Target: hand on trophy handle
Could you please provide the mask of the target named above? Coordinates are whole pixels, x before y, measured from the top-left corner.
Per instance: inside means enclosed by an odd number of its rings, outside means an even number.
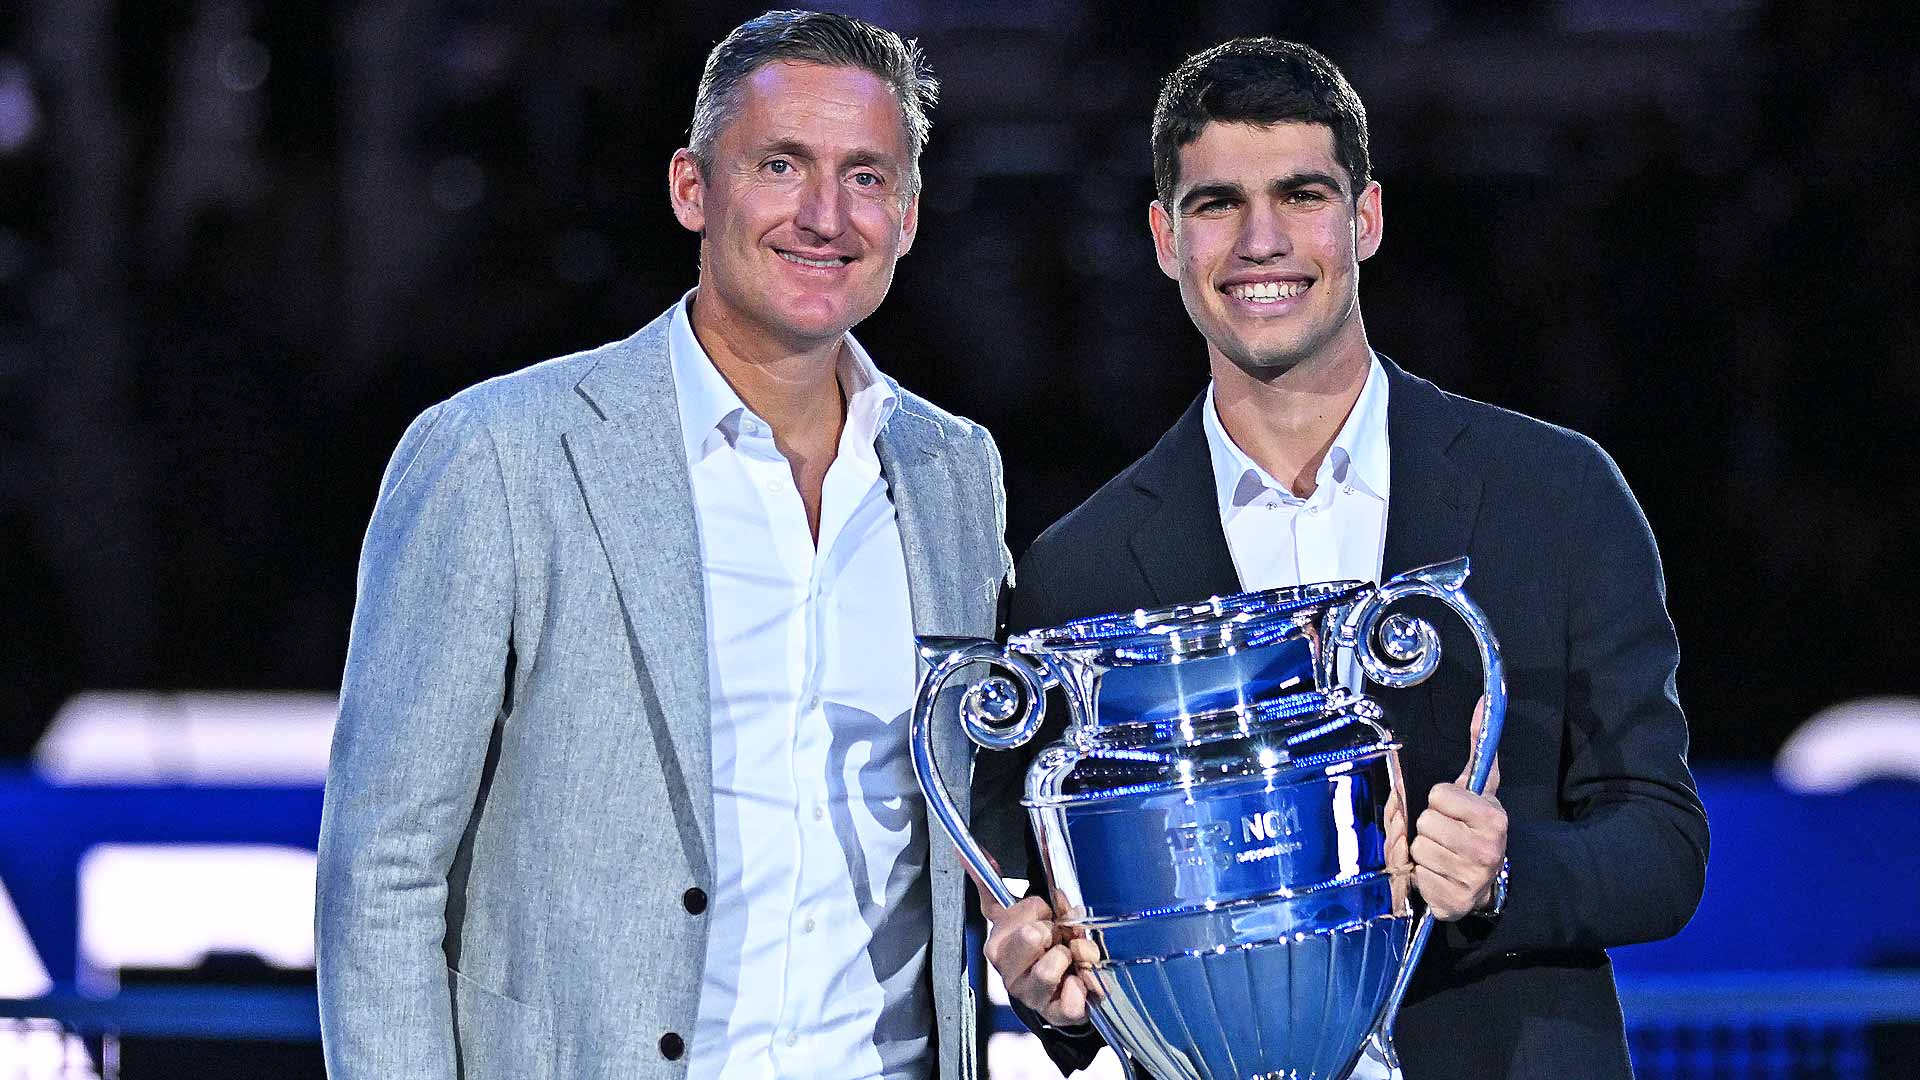
[[[1418,818],[1411,853],[1414,863],[1414,883],[1437,920],[1453,922],[1488,906],[1496,878],[1506,857],[1507,814],[1495,796],[1500,782],[1497,756],[1484,793],[1477,796],[1468,789],[1469,770],[1464,769],[1457,781],[1433,786],[1427,807]],[[1476,705],[1469,742],[1477,744],[1483,724],[1486,698]]]
[[[1010,907],[1002,905],[969,866],[983,912],[990,926],[983,953],[1001,977],[1009,994],[1054,1027],[1072,1027],[1088,1023],[1090,1004],[1099,1001],[1098,987],[1080,970],[1094,960],[1094,945],[1083,936],[1073,934],[1053,921],[1053,910],[1041,896],[1028,896]]]

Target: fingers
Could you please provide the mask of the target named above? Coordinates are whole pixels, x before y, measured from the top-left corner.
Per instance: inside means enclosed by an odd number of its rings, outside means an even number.
[[[1008,993],[1054,1022],[1054,1015],[1061,1011],[1070,1011],[1074,1003],[1073,998],[1079,993],[1078,980],[1067,978],[1072,963],[1069,951],[1064,945],[1056,945],[1040,953],[1033,965],[1018,974],[1001,973]]]
[[[1431,789],[1428,806],[1416,820],[1416,835],[1409,849],[1415,866],[1414,881],[1436,918],[1446,922],[1458,919],[1484,905],[1490,894],[1492,884],[1506,854],[1507,816],[1496,798],[1476,796],[1457,784],[1440,784]]]
[[[1439,784],[1430,789],[1427,806],[1416,823],[1416,832],[1427,829],[1428,815],[1435,814],[1455,819],[1474,831],[1492,833],[1504,838],[1507,815],[1498,799],[1488,795],[1475,795],[1464,787],[1457,784]]]
[[[1039,1010],[1048,1023],[1058,1026],[1072,1026],[1087,1022],[1090,1003],[1098,999],[1092,996],[1094,992],[1082,975],[1075,974],[1063,980],[1053,1001],[1050,1006]]]
[[[1508,817],[1497,799],[1474,795],[1454,785],[1436,785],[1430,794],[1428,806],[1416,820],[1414,861],[1420,862],[1421,840],[1451,851],[1473,865],[1497,867],[1506,852]]]
[[[1089,999],[1087,982],[1076,970],[1073,950],[1065,943],[1058,943],[1042,951],[1031,966],[1021,973],[1010,975],[1005,969],[1000,972],[1009,994],[1041,1014],[1052,1025],[1070,1025],[1085,1022]]]
[[[1436,919],[1442,922],[1454,922],[1468,915],[1482,903],[1483,898],[1465,885],[1417,864],[1413,876],[1415,885]]]
[[[1077,969],[1092,963],[1099,957],[1096,945],[1085,937],[1065,935],[1053,918],[1053,911],[1042,897],[1032,896],[989,916],[993,924],[983,951],[987,959],[999,973],[1009,994],[1055,1025],[1071,1025],[1085,1022],[1090,1000],[1098,1000],[1098,992]]]
[[[984,947],[984,955],[999,973],[1011,992],[1058,943],[1058,931],[1043,900],[1037,897],[1029,897],[1005,911],[995,922]],[[1048,983],[1059,981],[1056,973]],[[1052,996],[1050,986],[1044,1000]]]
[[[1467,885],[1473,885],[1481,875],[1482,865],[1474,859],[1435,840],[1424,832],[1414,840],[1410,850],[1414,865]],[[1498,864],[1497,857],[1493,866],[1496,873]]]

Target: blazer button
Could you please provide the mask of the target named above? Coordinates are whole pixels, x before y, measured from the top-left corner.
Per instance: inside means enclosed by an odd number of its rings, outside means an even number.
[[[660,1037],[659,1044],[660,1052],[667,1060],[676,1060],[681,1057],[684,1051],[684,1041],[678,1033],[669,1032]]]
[[[704,912],[708,905],[708,896],[699,886],[687,889],[683,896],[683,904],[687,912],[693,915],[698,915]]]

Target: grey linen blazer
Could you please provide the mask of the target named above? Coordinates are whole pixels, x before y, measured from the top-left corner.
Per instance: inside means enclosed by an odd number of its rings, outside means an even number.
[[[704,595],[696,523],[662,316],[628,339],[490,380],[428,410],[405,433],[383,480],[365,545],[320,834],[316,923],[321,1023],[329,1074],[337,1080],[553,1080],[682,1077],[698,1001],[715,859]],[[1000,458],[986,431],[906,393],[876,444],[899,522],[917,634],[993,636],[1001,590],[1010,576]],[[964,972],[965,874],[949,843],[933,829],[929,841],[935,1031],[942,1080],[970,1080],[976,1074],[975,1005]],[[936,760],[956,800],[967,802],[972,749],[955,723],[936,734]],[[980,822],[989,844],[1017,851],[1019,821]]]

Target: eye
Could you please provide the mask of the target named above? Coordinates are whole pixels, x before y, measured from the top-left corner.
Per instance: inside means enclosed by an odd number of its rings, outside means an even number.
[[[1237,208],[1240,201],[1234,197],[1223,197],[1210,198],[1197,205],[1193,212],[1197,214],[1210,214],[1227,212]]]
[[[775,158],[769,161],[762,167],[774,175],[786,175],[793,171],[792,163],[784,159]]]
[[[1288,192],[1285,197],[1287,202],[1294,205],[1307,205],[1326,201],[1322,193],[1316,191],[1303,189]]]
[[[884,179],[874,172],[863,171],[853,175],[852,182],[857,186],[864,188],[876,188],[884,185]]]

